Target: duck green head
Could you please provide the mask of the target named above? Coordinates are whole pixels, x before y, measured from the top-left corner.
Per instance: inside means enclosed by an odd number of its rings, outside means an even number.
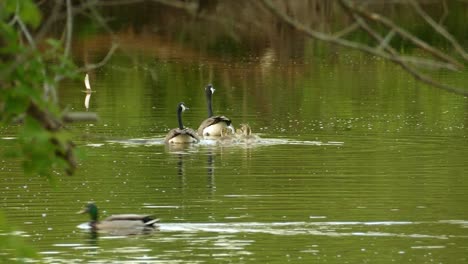
[[[93,222],[97,222],[98,220],[98,210],[97,206],[93,203],[88,203],[84,209],[77,213],[82,214],[87,213],[89,214],[91,219]]]

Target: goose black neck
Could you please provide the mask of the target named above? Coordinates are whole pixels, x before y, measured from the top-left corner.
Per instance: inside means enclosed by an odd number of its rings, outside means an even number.
[[[182,110],[183,112],[182,106],[179,106],[178,108],[177,115],[178,119],[179,129],[183,129],[182,114]]]
[[[212,92],[210,88],[208,86],[206,89],[206,96],[208,111],[208,117],[212,117],[213,116],[212,105]]]

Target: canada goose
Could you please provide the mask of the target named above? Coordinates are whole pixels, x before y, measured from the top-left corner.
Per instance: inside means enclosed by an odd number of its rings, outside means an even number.
[[[199,138],[195,131],[192,129],[188,128],[184,128],[182,121],[182,112],[188,109],[184,104],[183,102],[182,102],[178,104],[177,113],[179,127],[173,129],[169,131],[165,138],[165,143],[195,143],[199,142]]]
[[[98,210],[97,206],[93,203],[88,203],[85,208],[77,213],[81,214],[88,213],[90,217],[89,227],[94,231],[102,231],[112,233],[118,233],[135,234],[140,232],[146,229],[151,229],[155,228],[155,223],[159,222],[159,219],[155,219],[152,215],[148,215],[128,214],[112,215],[101,221],[99,221],[98,214]]]
[[[227,127],[225,127],[221,129],[221,134],[219,138],[217,138],[217,143],[225,145],[228,145],[236,142],[236,136],[233,134],[231,129]]]
[[[251,127],[247,124],[241,124],[239,129],[236,130],[236,134],[240,141],[248,144],[253,143],[258,139],[258,136],[252,134]]]
[[[221,136],[221,132],[222,128],[227,127],[231,129],[234,133],[234,129],[231,124],[231,120],[224,116],[213,116],[212,105],[212,96],[215,90],[213,86],[210,84],[205,87],[205,93],[207,102],[208,112],[208,118],[204,120],[201,124],[198,129],[198,134],[204,137],[208,137],[212,136],[216,137]]]

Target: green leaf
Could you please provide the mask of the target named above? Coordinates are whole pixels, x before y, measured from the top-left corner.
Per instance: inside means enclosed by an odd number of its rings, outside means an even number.
[[[10,16],[10,15],[15,13],[16,10],[18,5],[20,4],[18,0],[5,0],[4,2],[0,4],[1,5],[2,5],[4,11],[6,16]]]
[[[9,93],[11,94],[8,94],[4,103],[4,114],[9,114],[7,115],[13,116],[18,115],[25,112],[29,104],[29,100],[26,96],[22,96],[13,94]]]
[[[50,133],[43,128],[39,121],[27,115],[24,121],[24,124],[21,135],[21,139],[24,141],[35,141],[35,143],[41,143],[48,140],[50,136]]]
[[[18,11],[17,15],[18,15],[24,23],[33,27],[34,28],[38,27],[42,19],[42,15],[39,9],[36,5],[32,0],[6,0],[6,10],[11,13],[15,13]]]

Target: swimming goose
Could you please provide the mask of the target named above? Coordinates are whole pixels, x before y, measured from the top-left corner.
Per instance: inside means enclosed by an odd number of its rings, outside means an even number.
[[[212,96],[215,90],[213,86],[210,84],[205,87],[205,93],[207,102],[208,112],[208,118],[204,120],[201,124],[198,129],[198,134],[204,137],[216,137],[221,136],[221,130],[225,127],[229,127],[234,133],[234,129],[231,124],[231,120],[224,116],[213,116],[212,105]]]
[[[131,234],[135,234],[140,232],[146,229],[151,229],[155,228],[155,223],[159,222],[159,219],[152,218],[154,217],[150,215],[126,214],[112,215],[101,221],[99,221],[98,216],[98,210],[97,206],[93,203],[88,203],[85,208],[77,213],[81,214],[88,213],[90,216],[91,222],[90,220],[89,225],[92,231],[102,231],[112,233],[122,233]]]
[[[182,112],[188,109],[184,104],[183,102],[182,102],[178,104],[177,113],[179,127],[173,129],[169,131],[165,138],[165,143],[195,143],[199,142],[199,138],[195,131],[192,129],[188,128],[184,128],[182,121]]]

